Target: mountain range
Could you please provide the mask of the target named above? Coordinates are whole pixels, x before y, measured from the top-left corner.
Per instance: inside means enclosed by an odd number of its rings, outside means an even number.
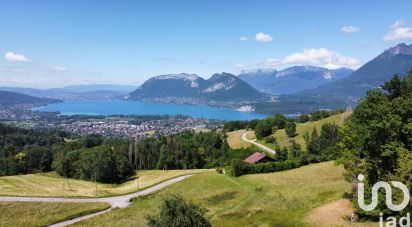
[[[352,73],[344,78],[315,88],[291,94],[278,96],[278,103],[257,104],[255,110],[264,113],[272,113],[277,112],[286,113],[309,112],[321,109],[328,109],[345,108],[349,106],[354,106],[359,99],[363,98],[368,90],[373,89],[380,89],[380,86],[391,79],[396,74],[402,76],[412,69],[412,45],[402,44],[389,48],[375,58],[368,62]]]
[[[412,69],[412,46],[403,43],[388,49],[355,71],[346,68],[342,68],[333,70],[314,66],[296,66],[281,70],[264,70],[244,71],[237,76],[228,73],[214,74],[210,79],[204,79],[195,74],[172,74],[156,76],[148,80],[137,88],[133,86],[111,85],[82,85],[70,86],[62,88],[44,89],[1,87],[3,91],[0,95],[0,103],[20,103],[24,99],[37,103],[52,101],[38,98],[68,99],[121,99],[181,103],[218,105],[231,107],[249,104],[261,113],[293,113],[314,111],[320,109],[329,109],[344,108],[354,104],[365,95],[367,90],[378,89],[395,74],[403,75]],[[5,92],[5,91],[22,93],[36,97],[22,96],[18,94]],[[277,95],[275,100],[273,95]]]
[[[47,98],[68,100],[79,99],[111,99],[120,98],[134,90],[137,86],[122,85],[104,84],[93,84],[91,85],[74,85],[61,88],[39,89],[34,88],[14,87],[0,87],[0,90],[14,92],[42,98]]]
[[[410,70],[412,69],[412,44],[410,45],[403,43],[388,49],[378,56],[370,61],[348,76],[344,78],[316,88],[296,93],[295,96],[304,96],[308,98],[324,97],[332,98],[336,98],[350,100],[356,100],[362,98],[369,89],[376,89],[392,78],[392,76],[396,74],[401,76],[406,74]]]
[[[171,102],[198,103],[221,102],[259,102],[268,101],[269,95],[260,92],[239,78],[229,73],[214,74],[211,78],[206,80],[195,74],[183,74],[172,74],[156,76],[148,80],[138,88],[127,96],[126,98],[130,100],[162,101]]]
[[[28,105],[26,104],[33,105],[44,105],[56,102],[60,101],[59,100],[46,98],[40,98],[14,92],[4,91],[0,91],[0,106],[2,107],[6,107],[18,105]]]
[[[353,71],[352,69],[344,68],[335,69],[333,70],[325,68],[313,66],[295,66],[279,71],[275,69],[263,69],[243,71],[238,75],[239,78],[245,81],[260,91],[275,95],[290,94],[305,90],[316,88],[322,85],[330,83],[334,81],[342,79],[351,74]]]

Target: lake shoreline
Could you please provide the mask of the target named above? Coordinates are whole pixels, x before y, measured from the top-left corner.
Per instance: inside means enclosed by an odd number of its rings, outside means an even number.
[[[243,112],[228,108],[218,107],[213,107],[206,105],[180,104],[166,103],[123,100],[68,100],[39,107],[33,108],[32,111],[49,112],[58,112],[62,115],[99,115],[103,116],[118,115],[128,116],[131,115],[147,115],[174,116],[178,115],[187,116],[195,118],[201,118],[223,120],[243,120],[262,119],[267,117],[267,115],[250,112]]]

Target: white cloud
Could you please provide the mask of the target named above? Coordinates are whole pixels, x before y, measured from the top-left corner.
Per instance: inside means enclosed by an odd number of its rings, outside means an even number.
[[[360,29],[354,26],[345,26],[341,28],[341,31],[347,33],[355,33],[359,31],[360,31]]]
[[[332,57],[333,53],[324,48],[319,48],[317,49],[313,48],[311,49],[307,49],[302,52],[294,53],[290,55],[285,57],[283,61],[283,64],[315,64],[321,59],[329,58]]]
[[[16,62],[28,62],[29,60],[28,58],[23,55],[14,53],[12,52],[7,52],[4,57],[5,57],[6,60]]]
[[[404,21],[398,20],[400,21],[396,21],[391,27],[391,29],[383,38],[384,41],[407,40],[412,40],[412,28],[408,27],[406,27],[406,25]]]
[[[69,71],[65,68],[60,66],[53,66],[55,67],[51,67],[50,70],[50,71],[57,72],[67,72]]]
[[[273,40],[271,36],[271,35],[263,33],[264,32],[259,32],[261,33],[257,33],[255,36],[256,41],[264,42],[268,42]]]
[[[356,59],[348,56],[344,56],[334,51],[330,51],[324,48],[314,48],[310,49],[306,49],[301,52],[294,53],[287,56],[281,59],[275,58],[269,58],[260,63],[262,66],[269,67],[275,67],[291,65],[311,65],[324,67],[332,69],[343,67],[346,67],[354,69],[358,68],[360,66],[360,62]]]
[[[242,35],[239,39],[239,41],[246,41],[249,39],[247,37],[243,36]]]
[[[239,69],[243,69],[247,66],[241,63],[239,63],[234,65],[236,69],[241,70]]]

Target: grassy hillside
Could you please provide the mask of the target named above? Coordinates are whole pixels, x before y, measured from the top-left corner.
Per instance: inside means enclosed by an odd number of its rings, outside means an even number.
[[[242,134],[247,131],[245,130],[236,130],[238,131],[234,131],[227,133],[228,138],[227,139],[229,146],[233,149],[246,148],[250,146],[251,146],[251,144],[246,142],[241,139]]]
[[[292,139],[296,141],[297,143],[301,145],[302,149],[306,149],[305,142],[303,136],[307,131],[310,134],[315,127],[320,134],[321,126],[326,123],[334,123],[338,125],[342,125],[344,121],[349,115],[346,111],[345,113],[334,115],[324,119],[314,122],[298,123],[296,128],[297,134],[294,138],[290,138],[286,134],[285,129],[277,130],[273,135],[282,149],[285,146],[290,146],[290,142]],[[241,139],[241,135],[246,131],[244,130],[236,130],[238,131],[228,132],[228,142],[230,147],[234,149],[247,147],[251,145]],[[259,140],[258,142],[274,149],[275,148],[273,145],[265,143],[263,140]],[[250,132],[247,137],[250,139],[255,139],[254,132]]]
[[[45,226],[65,220],[106,209],[110,207],[108,204],[102,203],[53,203],[9,202],[0,202],[0,226]]]
[[[45,173],[10,176],[0,177],[0,196],[8,195],[21,196],[69,197],[99,197],[123,194],[125,194],[137,191],[137,184],[135,179],[133,178],[128,181],[118,185],[97,183],[97,196],[96,193],[96,185],[94,182],[74,179],[65,179],[53,172]],[[154,185],[166,180],[186,174],[184,170],[169,170],[165,171],[159,170],[147,170],[143,171],[138,171],[140,189]],[[214,170],[187,170],[187,173],[196,173]]]
[[[306,145],[303,137],[306,132],[311,133],[314,127],[315,128],[319,131],[317,132],[320,133],[321,127],[323,124],[328,123],[334,123],[341,126],[348,115],[348,113],[343,113],[341,114],[337,114],[321,120],[313,122],[299,123],[297,123],[296,131],[298,135],[293,138],[289,138],[286,134],[285,130],[284,129],[278,130],[272,135],[276,138],[279,145],[282,149],[285,146],[290,146],[290,142],[292,139],[296,142],[301,145],[302,149],[304,150],[306,149]],[[271,145],[266,145],[263,141],[259,141],[259,142],[268,146],[271,147]]]
[[[199,174],[179,183],[172,185],[159,193],[136,199],[129,208],[115,210],[107,214],[90,219],[78,224],[78,226],[146,226],[145,219],[147,215],[157,211],[162,197],[169,193],[177,193],[203,206],[208,209],[207,216],[214,226],[309,226],[304,220],[309,211],[325,203],[341,198],[342,194],[350,190],[350,185],[342,179],[343,168],[335,166],[333,162],[316,164],[289,171],[265,174],[250,175],[234,178],[212,172]]]

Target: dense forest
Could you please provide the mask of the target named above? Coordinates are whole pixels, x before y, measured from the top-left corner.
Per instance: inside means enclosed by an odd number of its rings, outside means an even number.
[[[347,171],[345,176],[348,181],[354,183],[358,182],[357,177],[359,173],[365,175],[366,192],[364,194],[371,195],[370,189],[377,181],[399,181],[405,184],[410,190],[412,187],[412,169],[411,167],[412,155],[412,71],[411,70],[408,75],[403,78],[396,76],[382,86],[383,90],[372,90],[368,92],[366,97],[361,101],[346,122],[342,130],[342,147],[343,155],[340,161],[344,166]],[[358,208],[357,213],[362,218],[373,219],[378,220],[380,211],[386,216],[401,215],[412,211],[410,204],[405,211],[395,212],[391,211],[386,207],[384,190],[380,190],[378,207],[374,211],[366,212]],[[353,187],[353,195],[354,206],[357,207],[356,187]],[[394,201],[402,201],[402,194],[395,193]],[[368,205],[370,201],[366,201]]]
[[[62,176],[108,183],[118,183],[128,178],[136,169],[184,169],[220,167],[227,165],[232,158],[244,158],[253,151],[249,149],[234,151],[230,150],[224,134],[214,131],[196,133],[192,131],[185,131],[176,135],[151,138],[136,142],[128,140],[102,137],[97,135],[81,137],[77,137],[63,132],[49,131],[40,132],[31,130],[22,129],[11,126],[0,124],[0,175],[11,175],[49,171],[54,170]]]
[[[27,173],[41,171],[49,171],[52,169],[53,153],[53,146],[57,145],[64,144],[64,139],[67,135],[62,132],[51,131],[43,132],[37,132],[30,130],[22,129],[2,124],[0,124],[0,175],[14,175],[20,173]]]

